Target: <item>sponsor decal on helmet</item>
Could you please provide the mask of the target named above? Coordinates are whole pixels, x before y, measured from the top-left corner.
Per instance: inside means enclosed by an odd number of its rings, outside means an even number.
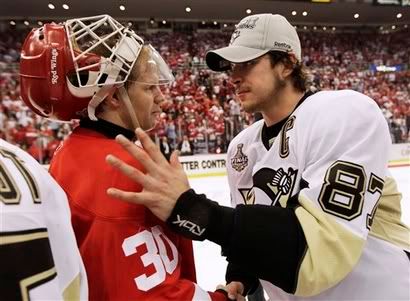
[[[51,83],[54,85],[58,83],[58,80],[59,76],[58,76],[56,68],[57,68],[57,58],[59,54],[57,49],[56,48],[52,48],[51,53]]]

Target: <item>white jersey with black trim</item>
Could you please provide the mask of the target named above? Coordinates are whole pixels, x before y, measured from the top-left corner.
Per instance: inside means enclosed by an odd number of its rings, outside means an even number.
[[[279,134],[267,150],[262,140],[263,119],[255,123],[237,135],[229,145],[227,167],[233,206],[241,204],[260,204],[293,209],[306,237],[306,250],[300,259],[296,277],[294,294],[288,294],[278,287],[266,281],[261,281],[271,300],[410,300],[410,233],[408,227],[401,223],[400,196],[394,181],[388,173],[387,164],[391,141],[386,121],[375,102],[363,94],[349,90],[319,92],[306,98],[285,122]],[[288,204],[288,198],[297,195],[296,204]],[[266,236],[267,246],[280,247],[271,241]]]
[[[0,294],[2,300],[88,300],[87,280],[82,260],[77,246],[70,219],[70,211],[65,193],[43,167],[29,155],[20,149],[0,139],[0,211],[1,215],[0,232],[0,273],[1,277]]]

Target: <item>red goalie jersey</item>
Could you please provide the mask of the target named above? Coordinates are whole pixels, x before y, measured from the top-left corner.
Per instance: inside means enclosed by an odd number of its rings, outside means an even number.
[[[106,193],[107,188],[116,187],[131,191],[141,191],[136,184],[110,167],[105,161],[106,155],[110,153],[135,166],[135,161],[111,138],[123,130],[106,132],[107,127],[90,129],[80,124],[57,151],[53,159],[50,169],[51,173],[67,193],[72,213],[72,221],[78,245],[87,271],[90,300],[227,300],[224,293],[218,292],[208,293],[195,284],[196,280],[192,246],[191,242],[169,231],[166,225],[151,214],[145,207],[130,204],[109,198]],[[95,124],[100,125],[106,123],[100,120]]]

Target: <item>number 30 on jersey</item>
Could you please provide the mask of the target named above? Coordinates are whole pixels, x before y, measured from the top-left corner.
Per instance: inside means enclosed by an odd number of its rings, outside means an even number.
[[[178,265],[178,252],[176,247],[172,242],[162,231],[160,226],[153,226],[150,231],[145,230],[127,238],[123,241],[122,248],[126,257],[137,253],[137,247],[146,244],[147,252],[140,257],[144,267],[146,267],[152,264],[155,268],[155,273],[149,276],[145,274],[140,275],[134,279],[135,282],[139,290],[147,291],[163,282],[166,278],[166,274],[172,274]],[[168,257],[164,241],[166,241],[170,247],[172,254],[172,260]]]

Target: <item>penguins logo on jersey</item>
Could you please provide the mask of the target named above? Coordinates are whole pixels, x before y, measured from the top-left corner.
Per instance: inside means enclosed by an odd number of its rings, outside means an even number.
[[[253,176],[253,187],[248,189],[244,188],[240,188],[239,190],[244,200],[245,204],[255,204],[255,195],[254,188],[256,187],[264,191],[271,201],[271,206],[277,206],[286,207],[287,203],[287,200],[291,197],[295,182],[297,174],[297,170],[289,168],[287,172],[282,168],[276,170],[268,168],[263,168],[256,172]]]
[[[236,170],[238,172],[242,171],[248,164],[248,158],[243,152],[243,145],[242,143],[237,145],[237,151],[235,155],[231,158],[231,164],[232,168]]]

